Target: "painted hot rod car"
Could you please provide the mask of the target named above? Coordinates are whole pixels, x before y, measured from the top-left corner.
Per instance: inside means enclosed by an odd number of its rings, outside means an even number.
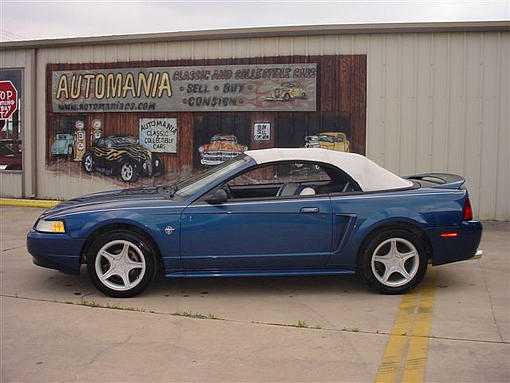
[[[467,190],[463,187],[464,179],[458,175],[436,173],[422,174],[402,178],[379,166],[364,156],[315,148],[269,149],[249,151],[193,177],[178,183],[154,188],[132,189],[98,193],[70,200],[52,208],[41,215],[28,234],[27,247],[37,265],[77,274],[85,263],[92,282],[105,294],[118,297],[133,296],[146,288],[160,270],[167,278],[232,276],[335,275],[358,273],[367,284],[377,291],[389,294],[401,294],[414,287],[422,280],[429,264],[436,266],[480,256],[481,223],[473,218]],[[320,168],[320,172],[291,174],[289,167],[296,163],[306,163]]]
[[[146,176],[158,176],[164,173],[164,164],[161,158],[140,145],[138,143],[134,137],[126,136],[108,136],[103,138],[99,138],[89,150],[85,154],[83,158],[83,167],[86,172],[90,173],[96,171],[109,175],[118,175],[123,182],[135,182],[139,175]]]

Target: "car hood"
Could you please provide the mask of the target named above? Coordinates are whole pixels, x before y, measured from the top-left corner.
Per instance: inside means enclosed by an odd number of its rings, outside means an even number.
[[[49,209],[43,213],[42,217],[57,216],[94,211],[105,210],[112,210],[126,208],[147,208],[164,204],[169,207],[182,205],[182,201],[166,198],[158,192],[158,187],[152,187],[148,188],[139,188],[115,190],[95,193],[82,196],[63,202]]]

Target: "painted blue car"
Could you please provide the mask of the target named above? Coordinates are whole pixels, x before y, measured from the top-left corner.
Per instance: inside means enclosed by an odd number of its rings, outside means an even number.
[[[152,188],[130,189],[92,194],[64,202],[44,212],[27,235],[27,247],[37,265],[77,274],[82,264],[86,264],[91,280],[105,294],[117,297],[133,296],[145,289],[161,269],[167,278],[229,276],[333,275],[358,273],[374,290],[389,294],[403,293],[416,286],[424,276],[428,264],[439,265],[472,258],[482,254],[478,248],[482,231],[481,223],[473,219],[467,190],[463,187],[464,179],[456,175],[432,173],[402,178],[377,165],[364,156],[315,148],[271,149],[249,151],[180,183]]]

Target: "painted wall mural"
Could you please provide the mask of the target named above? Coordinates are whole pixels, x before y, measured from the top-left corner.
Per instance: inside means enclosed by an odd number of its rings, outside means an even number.
[[[275,147],[290,147],[321,148],[339,151],[365,153],[366,55],[345,56],[314,56],[268,57],[233,60],[210,60],[92,64],[49,64],[47,68],[47,132],[46,168],[59,176],[72,178],[77,182],[93,183],[95,179],[111,182],[113,187],[147,186],[171,183],[234,157],[248,150]]]

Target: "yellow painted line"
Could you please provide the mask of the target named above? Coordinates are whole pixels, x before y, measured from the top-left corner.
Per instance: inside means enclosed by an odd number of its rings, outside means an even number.
[[[0,198],[0,206],[11,206],[34,207],[43,207],[47,208],[52,207],[62,202],[63,201],[51,200],[43,200],[21,199]]]
[[[433,302],[433,295],[434,291],[433,278],[436,270],[429,270],[426,277],[420,286],[402,297],[401,303],[390,335],[381,362],[375,381],[377,383],[414,382],[423,382],[428,351],[429,336],[432,322]]]
[[[407,358],[402,377],[402,382],[423,382],[425,372],[425,368],[428,352],[429,336],[432,322],[433,310],[434,286],[431,284],[423,286],[421,290],[421,295],[416,318],[410,339],[409,338],[408,353]]]

